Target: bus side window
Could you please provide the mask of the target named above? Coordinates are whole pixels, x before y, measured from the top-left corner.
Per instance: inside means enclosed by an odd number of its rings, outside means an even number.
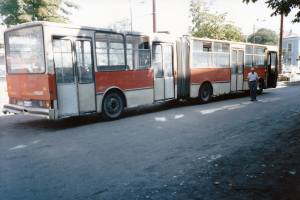
[[[124,36],[120,34],[97,33],[96,33],[96,45],[97,67],[97,71],[115,71],[126,70],[125,59],[125,57]]]
[[[72,51],[71,42],[70,40],[62,39],[54,39],[53,42],[54,63],[55,64],[56,78],[57,83],[74,83],[74,73],[73,66]]]
[[[155,76],[157,78],[161,78],[163,77],[163,73],[162,56],[162,46],[158,44],[153,44],[153,53],[152,51],[153,64]]]
[[[165,47],[164,45],[163,52],[163,61],[164,61],[163,63],[164,67],[165,77],[173,77],[173,47],[170,45],[166,45]]]
[[[250,67],[254,66],[253,65],[253,56],[254,50],[253,46],[247,45],[246,48],[246,53],[245,58],[246,58],[245,62],[245,66]]]
[[[214,65],[215,67],[226,68],[226,67],[229,68],[230,66],[230,45],[228,43],[224,43],[216,42],[214,44],[214,48],[213,52],[214,56],[213,55],[214,61]]]
[[[254,50],[254,66],[259,67],[265,67],[265,48],[263,47],[255,47]]]
[[[126,41],[127,61],[127,66],[128,66],[130,70],[139,70],[146,69],[150,68],[150,55],[149,38],[145,36],[141,36],[127,35],[126,37]]]
[[[212,43],[203,41],[193,40],[193,45],[192,49],[193,53],[192,60],[192,67],[195,68],[200,68],[211,67],[212,65]]]
[[[276,67],[277,61],[277,53],[273,52],[272,51],[270,58],[270,62],[271,68],[273,71]]]

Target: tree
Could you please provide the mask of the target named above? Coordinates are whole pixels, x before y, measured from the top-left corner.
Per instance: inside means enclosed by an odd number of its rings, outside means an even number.
[[[4,24],[9,25],[13,25],[26,22],[35,21],[41,21],[62,22],[68,22],[68,15],[71,15],[70,9],[78,9],[78,6],[72,2],[65,0],[0,0],[0,15],[2,15],[4,19],[3,20]]]
[[[278,43],[278,37],[275,31],[273,31],[269,29],[261,28],[263,29],[260,29],[256,32],[252,34],[248,37],[248,41],[252,43],[262,44],[269,45],[277,45]]]
[[[279,49],[279,73],[283,72],[282,71],[282,53],[283,33],[283,28],[284,16],[288,16],[292,10],[293,9],[298,9],[298,12],[297,12],[293,21],[294,22],[300,22],[300,1],[298,0],[266,0],[266,4],[267,4],[269,8],[273,9],[274,11],[271,16],[275,16],[279,15],[281,16],[280,23],[280,30]],[[243,0],[243,2],[249,3],[250,2],[256,3],[258,0]]]
[[[274,11],[272,14],[272,16],[283,15],[288,16],[293,9],[298,9],[298,12],[297,12],[293,21],[294,22],[300,22],[300,1],[298,0],[267,0],[265,1],[269,8],[273,9]],[[258,1],[259,0],[243,0],[243,2],[247,3],[252,2],[254,3]]]
[[[205,8],[205,4],[203,1],[199,0],[192,0],[191,3],[190,7],[190,11],[192,16],[192,25],[193,23],[192,31],[192,35],[196,37],[205,37],[213,39],[227,40],[240,41],[245,41],[245,38],[241,32],[239,28],[230,23],[226,23],[226,15],[224,14],[214,14],[209,12],[207,8]]]

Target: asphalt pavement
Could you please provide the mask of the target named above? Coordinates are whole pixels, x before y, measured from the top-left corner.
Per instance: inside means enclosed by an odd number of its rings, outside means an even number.
[[[290,86],[266,91],[263,95],[258,97],[259,102],[250,102],[246,95],[233,95],[219,98],[208,104],[203,105],[196,102],[180,102],[144,107],[127,111],[122,119],[115,121],[105,121],[98,116],[72,118],[56,121],[51,121],[35,117],[18,115],[0,116],[0,200],[11,200],[126,200],[141,199],[224,200],[263,199],[298,200],[300,195],[300,86]]]

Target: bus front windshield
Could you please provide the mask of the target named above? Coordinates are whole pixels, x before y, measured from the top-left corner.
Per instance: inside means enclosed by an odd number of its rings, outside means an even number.
[[[6,56],[7,73],[41,73],[45,72],[45,65],[44,52],[43,37],[42,26],[36,26],[35,27],[31,27],[10,31],[5,34]]]

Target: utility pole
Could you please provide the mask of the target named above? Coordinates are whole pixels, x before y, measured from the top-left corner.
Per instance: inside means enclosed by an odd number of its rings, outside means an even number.
[[[284,15],[285,14],[281,13],[280,29],[280,33],[279,46],[279,67],[278,72],[279,74],[282,73],[282,55],[283,39],[283,34],[284,24],[283,26],[284,20]]]
[[[156,0],[153,0],[153,32],[156,33],[157,31],[157,25],[156,22],[157,24],[156,19]]]
[[[131,32],[133,32],[133,11],[132,4],[132,0],[129,0],[130,8],[130,22]]]

